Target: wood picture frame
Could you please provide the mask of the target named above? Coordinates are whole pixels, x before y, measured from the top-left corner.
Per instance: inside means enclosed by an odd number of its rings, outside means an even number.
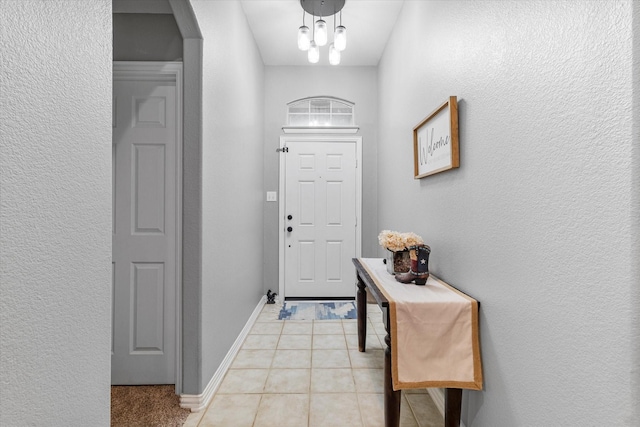
[[[450,96],[448,100],[437,108],[413,129],[414,165],[414,178],[418,179],[451,169],[459,167],[459,142],[457,96]]]

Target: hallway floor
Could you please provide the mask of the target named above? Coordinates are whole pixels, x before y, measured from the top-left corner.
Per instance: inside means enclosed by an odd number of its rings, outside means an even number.
[[[357,320],[277,320],[281,304],[265,305],[207,409],[190,415],[184,427],[269,427],[332,427],[365,427],[384,426],[383,385],[383,346],[385,333],[380,309],[374,304],[368,305],[367,348],[365,353],[359,353],[357,346]],[[401,427],[443,427],[443,419],[426,390],[402,391]]]

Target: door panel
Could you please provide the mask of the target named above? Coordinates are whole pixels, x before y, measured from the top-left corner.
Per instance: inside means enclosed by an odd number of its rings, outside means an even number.
[[[130,317],[133,323],[132,328],[133,333],[131,349],[131,353],[160,354],[164,353],[164,311],[163,307],[165,278],[164,271],[164,263],[132,263],[132,270],[133,282],[131,286],[134,297],[131,302],[131,310]]]
[[[154,144],[132,144],[133,151],[132,174],[134,178],[132,183],[133,219],[132,234],[164,234],[165,210],[165,190],[166,175],[165,146]]]
[[[326,247],[327,254],[326,255],[326,278],[328,282],[342,281],[343,253],[343,242],[337,241],[336,242],[328,241]]]
[[[174,81],[125,80],[114,75],[114,118],[113,141],[114,170],[113,181],[114,212],[113,225],[113,285],[112,384],[175,384],[175,329],[176,268],[175,261],[176,239],[176,151],[177,147],[176,120],[176,89]]]
[[[302,141],[288,144],[285,172],[285,216],[291,215],[292,219],[286,221],[286,227],[293,227],[291,232],[285,231],[285,297],[315,297],[320,298],[351,297],[355,295],[355,274],[349,260],[356,256],[356,144],[347,142],[310,142]]]

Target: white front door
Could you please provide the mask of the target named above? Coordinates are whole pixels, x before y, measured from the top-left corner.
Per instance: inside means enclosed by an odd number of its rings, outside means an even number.
[[[113,284],[112,384],[175,384],[176,314],[176,193],[177,117],[175,81],[150,80],[150,76],[131,78],[114,70],[113,187]]]
[[[357,256],[357,208],[358,204],[356,186],[356,145],[354,141],[333,142],[295,141],[286,144],[285,160],[284,229],[284,282],[285,297],[309,297],[314,298],[355,297],[355,272],[351,259]]]

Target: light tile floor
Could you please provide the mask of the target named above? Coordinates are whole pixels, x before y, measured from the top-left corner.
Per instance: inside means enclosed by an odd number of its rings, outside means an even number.
[[[281,304],[265,306],[234,360],[207,409],[189,416],[183,427],[306,427],[384,427],[383,382],[383,349],[385,332],[380,309],[374,304],[368,304],[367,349],[363,354],[358,351],[356,320],[277,320]],[[405,427],[443,427],[443,419],[426,390],[402,391],[400,426]]]

